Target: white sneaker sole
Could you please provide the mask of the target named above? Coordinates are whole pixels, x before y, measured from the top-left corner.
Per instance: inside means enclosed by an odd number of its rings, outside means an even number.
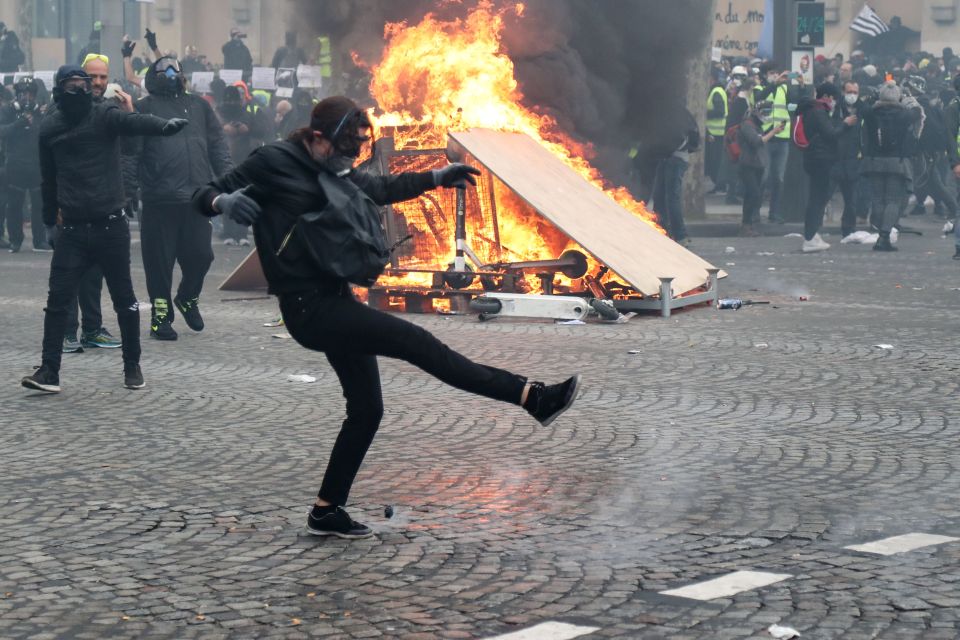
[[[346,534],[338,532],[312,529],[309,525],[305,525],[305,532],[310,535],[319,537],[328,536],[332,536],[344,539],[363,539],[371,537],[375,534],[372,530],[368,533],[359,535],[353,534]]]
[[[828,246],[819,246],[815,247],[803,247],[802,250],[803,253],[814,253],[826,251],[831,247]]]
[[[46,385],[29,379],[25,379],[21,381],[22,386],[29,389],[40,391],[47,393],[59,393],[62,388],[58,385]]]

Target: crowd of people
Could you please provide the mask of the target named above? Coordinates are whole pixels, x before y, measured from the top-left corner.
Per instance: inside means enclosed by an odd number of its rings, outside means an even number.
[[[714,65],[706,115],[705,172],[711,183],[711,194],[725,194],[729,204],[742,203],[741,235],[758,236],[762,202],[769,197],[768,223],[782,224],[784,182],[806,182],[802,252],[821,252],[831,247],[821,236],[825,210],[836,192],[842,195],[841,233],[845,238],[862,227],[877,234],[874,250],[888,252],[897,250],[894,239],[903,214],[923,214],[928,195],[934,201],[934,213],[945,221],[945,233],[955,232],[955,259],[960,260],[960,239],[957,179],[960,175],[960,60],[948,47],[939,55],[923,52],[871,57],[856,49],[847,60],[842,55],[809,57],[795,73],[769,60],[728,59]],[[788,158],[798,152],[802,158],[793,174],[787,175]],[[814,81],[805,79],[808,64]],[[669,211],[669,201],[658,208]],[[911,195],[916,204],[909,210]]]

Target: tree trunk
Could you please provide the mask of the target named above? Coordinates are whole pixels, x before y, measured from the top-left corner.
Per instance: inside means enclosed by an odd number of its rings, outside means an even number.
[[[704,179],[704,164],[705,124],[708,92],[710,87],[709,78],[711,67],[713,27],[716,0],[707,0],[697,16],[691,16],[691,19],[700,20],[711,26],[705,30],[699,51],[689,62],[686,78],[686,104],[688,109],[695,118],[701,135],[701,151],[691,154],[689,168],[684,181],[683,200],[683,209],[685,218],[700,219],[705,218]]]

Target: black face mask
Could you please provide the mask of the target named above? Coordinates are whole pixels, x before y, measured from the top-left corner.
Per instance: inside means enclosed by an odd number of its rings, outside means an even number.
[[[351,159],[355,159],[360,155],[363,144],[369,141],[369,137],[354,135],[343,135],[338,138],[335,146],[335,150],[337,154]]]
[[[86,116],[92,108],[93,100],[92,92],[88,91],[66,91],[61,93],[57,102],[60,109],[68,119],[74,121],[79,120]]]

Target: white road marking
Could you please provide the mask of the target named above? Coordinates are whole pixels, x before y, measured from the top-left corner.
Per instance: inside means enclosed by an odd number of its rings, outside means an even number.
[[[569,640],[598,631],[599,627],[590,627],[573,625],[559,622],[544,622],[529,628],[489,638],[486,640]]]
[[[887,556],[910,551],[924,547],[958,541],[960,538],[922,533],[912,533],[891,537],[860,545],[852,545],[844,547],[845,549]]]
[[[728,597],[742,592],[764,587],[791,578],[792,574],[778,574],[766,572],[750,571],[737,571],[725,576],[675,589],[668,590],[659,592],[666,595],[705,601],[723,597]]]

